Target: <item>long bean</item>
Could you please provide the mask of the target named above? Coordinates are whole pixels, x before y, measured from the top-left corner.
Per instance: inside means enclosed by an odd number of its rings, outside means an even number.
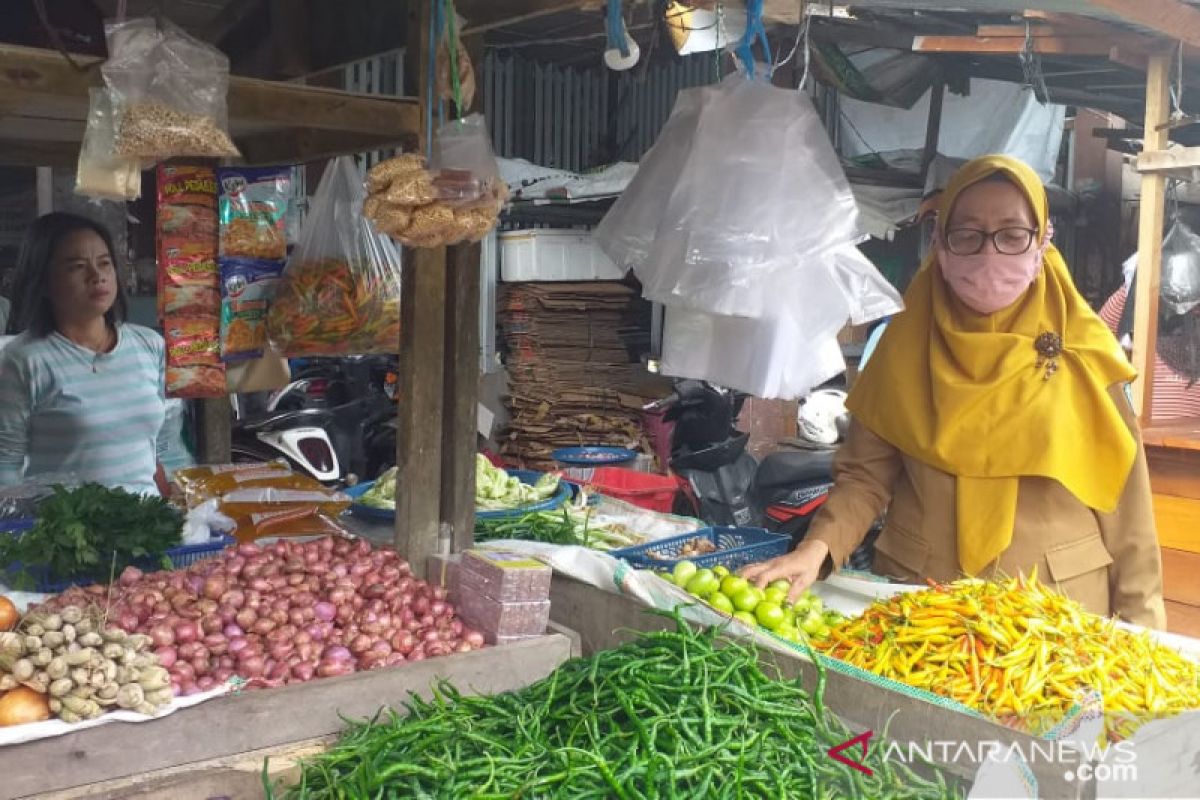
[[[824,676],[819,667],[815,694],[810,695],[797,680],[779,680],[765,674],[754,648],[719,638],[717,630],[695,631],[676,614],[676,629],[641,634],[636,640],[618,648],[564,664],[549,677],[519,691],[493,696],[463,696],[448,683],[439,684],[428,701],[414,695],[406,704],[406,715],[392,712],[349,724],[337,745],[303,764],[299,782],[289,787],[267,786],[267,797],[291,800],[362,799],[390,796],[445,798],[622,798],[785,797],[956,798],[961,794],[940,779],[930,782],[883,758],[886,743],[873,744],[864,762],[874,773],[869,777],[828,757],[828,750],[851,735],[846,725],[823,706]]]

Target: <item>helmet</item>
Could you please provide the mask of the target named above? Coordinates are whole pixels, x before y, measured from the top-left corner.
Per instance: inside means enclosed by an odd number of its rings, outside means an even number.
[[[841,390],[827,389],[814,392],[801,401],[797,418],[799,433],[802,438],[814,443],[824,445],[836,445],[843,435],[849,416],[845,406],[847,394]]]

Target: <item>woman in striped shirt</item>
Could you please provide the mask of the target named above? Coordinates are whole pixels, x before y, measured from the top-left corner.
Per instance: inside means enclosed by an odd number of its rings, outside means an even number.
[[[1200,310],[1200,306],[1189,313],[1189,318],[1172,320],[1172,325],[1160,324],[1154,363],[1152,402],[1152,421],[1159,422],[1184,418],[1200,418],[1200,383],[1196,379],[1196,373],[1200,368],[1197,356],[1200,349]],[[1132,273],[1126,283],[1110,297],[1100,311],[1100,316],[1112,331],[1127,345],[1121,330],[1123,318],[1130,318],[1126,312]]]
[[[144,493],[157,493],[156,477],[165,410],[164,383],[165,346],[162,337],[150,329],[125,322],[126,306],[109,232],[93,221],[72,214],[52,213],[39,218],[27,233],[20,252],[9,332],[21,334],[0,351],[0,486],[43,474],[68,474],[82,480]]]

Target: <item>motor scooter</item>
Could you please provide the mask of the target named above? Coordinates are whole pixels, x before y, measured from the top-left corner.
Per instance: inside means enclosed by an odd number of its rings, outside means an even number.
[[[378,466],[372,464],[373,454],[388,447],[377,442],[380,430],[395,417],[394,364],[386,357],[353,357],[314,360],[300,369],[289,384],[269,395],[260,411],[251,411],[249,401],[234,399],[233,454],[235,461],[261,461],[284,457],[293,468],[329,485],[353,485],[365,477],[376,477]],[[390,448],[395,449],[393,428]]]
[[[647,406],[646,410],[666,410],[665,421],[676,423],[672,437],[671,469],[683,480],[685,488],[675,505],[675,512],[696,517],[715,526],[759,527],[791,535],[793,548],[804,538],[813,519],[828,498],[833,485],[832,466],[837,444],[814,443],[807,449],[782,450],[768,455],[760,462],[745,450],[750,436],[734,426],[747,396],[703,381],[679,380],[670,396]],[[877,526],[851,557],[847,567],[869,570]],[[843,436],[848,419],[839,422],[838,431]]]

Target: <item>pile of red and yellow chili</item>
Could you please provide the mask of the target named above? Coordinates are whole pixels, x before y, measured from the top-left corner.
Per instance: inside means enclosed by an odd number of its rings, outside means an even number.
[[[964,580],[875,601],[863,614],[833,628],[830,638],[813,644],[830,656],[883,677],[945,696],[1019,729],[1042,733],[1068,715],[1089,689],[1101,693],[1109,738],[1121,739],[1149,719],[1171,716],[1200,706],[1200,666],[1145,633],[1119,628],[1114,621],[1084,611],[1080,605],[1038,582],[1036,575],[995,582]]]

